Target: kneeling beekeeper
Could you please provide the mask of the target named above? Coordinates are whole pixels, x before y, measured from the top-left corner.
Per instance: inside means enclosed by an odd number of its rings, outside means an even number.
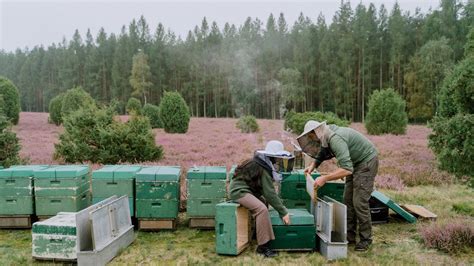
[[[282,157],[290,158],[294,156],[283,149],[283,144],[278,141],[269,141],[266,146],[265,150],[255,152],[254,157],[244,161],[237,166],[235,173],[230,183],[230,198],[250,210],[256,222],[256,231],[258,246],[256,252],[266,257],[272,257],[277,256],[276,252],[269,248],[269,241],[274,240],[275,238],[268,210],[266,203],[270,204],[279,214],[283,221],[286,225],[290,224],[290,218],[286,208],[277,194],[272,181],[281,181],[282,177],[275,168],[275,158]]]
[[[369,203],[374,184],[374,180],[378,170],[378,162],[377,151],[375,147],[367,138],[357,131],[353,129],[345,127],[339,127],[335,125],[326,125],[325,121],[321,123],[319,122],[310,120],[305,124],[304,131],[298,138],[298,142],[304,152],[315,159],[305,170],[305,174],[310,173],[324,161],[336,157],[339,168],[327,175],[323,175],[315,180],[315,187],[323,187],[327,181],[336,180],[345,177],[344,203],[347,207],[347,239],[350,244],[356,244],[356,230],[358,224],[359,236],[360,240],[355,247],[355,251],[364,251],[368,249],[372,242],[372,230]]]

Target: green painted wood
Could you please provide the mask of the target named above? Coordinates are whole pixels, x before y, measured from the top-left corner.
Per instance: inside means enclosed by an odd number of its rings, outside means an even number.
[[[238,232],[238,220],[246,222],[248,227],[248,218],[244,217],[239,217],[238,209],[243,208],[240,204],[232,202],[224,202],[216,205],[215,228],[215,239],[216,253],[226,255],[237,255],[243,251],[243,248],[238,245],[247,246],[249,239],[249,232]],[[243,235],[241,241],[246,240],[246,243],[239,243],[239,239],[239,234]],[[248,211],[246,208],[245,211],[240,213],[240,215],[249,215]]]
[[[136,175],[136,182],[149,181],[165,181],[178,182],[181,174],[181,168],[178,166],[154,166],[150,167],[145,167],[140,170]]]
[[[306,210],[304,209],[288,209],[288,211],[290,215],[291,224],[294,225],[314,225],[314,219],[313,215]],[[271,209],[269,213],[270,213],[271,222],[273,226],[280,225],[284,225],[284,224],[277,211],[273,209]]]
[[[148,218],[173,219],[177,218],[179,210],[179,201],[176,199],[171,200],[157,199],[136,199],[136,218]]]
[[[15,177],[13,178],[0,178],[0,196],[32,196],[33,194],[33,178],[31,177]]]
[[[0,215],[29,215],[34,214],[34,197],[30,196],[0,196]]]
[[[193,179],[201,179],[205,180],[214,179],[221,179],[225,180],[227,177],[226,167],[222,166],[196,166],[198,167],[193,167],[188,170],[187,174],[187,178],[188,180]]]
[[[275,234],[275,240],[269,242],[270,248],[277,250],[314,250],[316,247],[316,242],[315,225],[294,225],[286,226],[282,226],[273,226],[274,236]]]
[[[61,165],[59,166],[52,166],[48,168],[44,169],[36,170],[34,171],[34,175],[35,179],[49,178],[58,179],[74,179],[85,176],[89,173],[90,169],[88,165]]]
[[[227,196],[226,187],[226,179],[205,179],[207,180],[199,179],[192,179],[187,181],[187,199],[210,198],[224,198]]]
[[[135,181],[132,179],[114,179],[116,180],[108,179],[92,179],[92,193],[94,197],[106,198],[114,195],[121,196],[126,195],[133,198],[134,196],[134,185]]]
[[[402,208],[396,203],[388,197],[382,193],[378,191],[373,191],[371,195],[371,196],[375,198],[387,206],[406,220],[410,223],[416,223],[416,218],[408,212],[406,211]]]
[[[142,168],[142,166],[130,165],[107,165],[100,169],[96,170],[92,172],[92,179],[110,179],[114,180],[119,179],[134,179],[138,171],[139,172]]]
[[[187,216],[190,217],[215,217],[216,209],[216,205],[222,202],[224,202],[227,200],[224,198],[200,199],[189,199],[188,197],[187,204]]]
[[[82,195],[76,196],[63,196],[43,197],[35,196],[35,202],[36,214],[39,216],[50,216],[55,215],[59,212],[76,212],[82,210],[90,205],[90,191],[85,191]]]
[[[283,203],[286,208],[289,209],[305,209],[309,211],[311,210],[311,204],[310,200],[297,200],[287,199],[283,199]]]
[[[294,170],[296,171],[282,173],[283,179],[280,185],[280,194],[281,198],[285,199],[300,200],[311,200],[306,190],[306,178],[304,174],[304,170]],[[316,178],[320,176],[320,174],[316,172],[312,173],[312,178]]]
[[[9,168],[1,170],[0,171],[0,180],[1,180],[5,178],[18,177],[33,177],[35,169],[36,170],[40,170],[48,168],[48,165],[14,165]]]
[[[90,185],[89,181],[85,180],[82,180],[77,186],[65,187],[60,184],[56,183],[52,183],[52,185],[48,187],[44,187],[37,185],[34,190],[35,192],[35,196],[38,197],[55,197],[59,196],[60,197],[75,196],[77,197],[81,195],[85,192],[90,190]]]
[[[134,217],[135,215],[135,201],[133,197],[129,197],[128,199],[129,203],[129,208],[131,217]],[[108,198],[110,196],[106,197],[99,197],[93,196],[92,199],[92,204],[95,204]],[[118,194],[117,196],[119,196]]]
[[[176,200],[180,198],[180,183],[177,181],[171,181],[173,182],[167,181],[150,181],[142,182],[136,181],[136,199],[167,199],[169,200],[176,199]]]
[[[345,185],[345,183],[339,182],[333,182],[329,181],[331,182],[326,182],[326,183],[323,187],[319,188],[318,189],[317,193],[319,198],[324,198],[322,197],[327,196],[338,201],[342,203],[344,202],[343,200]]]

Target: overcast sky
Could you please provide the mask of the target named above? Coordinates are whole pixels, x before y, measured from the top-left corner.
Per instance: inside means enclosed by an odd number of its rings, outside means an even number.
[[[18,48],[32,47],[42,44],[46,46],[54,42],[60,42],[64,36],[69,41],[75,29],[79,29],[83,40],[88,27],[95,37],[100,28],[104,27],[107,33],[119,33],[123,24],[128,25],[131,20],[143,14],[153,32],[159,22],[184,38],[189,30],[200,24],[203,17],[207,17],[209,23],[216,21],[221,29],[226,21],[240,26],[248,16],[254,18],[258,16],[264,23],[271,12],[277,17],[280,12],[284,13],[287,23],[291,26],[301,12],[315,21],[321,11],[329,23],[340,4],[340,0],[287,1],[251,1],[247,0],[193,1],[161,1],[157,0],[123,1],[112,1],[108,0],[94,1],[77,1],[59,0],[53,1],[25,0],[0,0],[0,48],[11,52]],[[430,8],[437,9],[440,0],[398,0],[402,10],[413,12],[419,6],[423,12],[427,12]],[[390,10],[396,0],[361,0],[351,0],[352,9],[361,2],[367,5],[372,2],[378,7],[383,3]]]

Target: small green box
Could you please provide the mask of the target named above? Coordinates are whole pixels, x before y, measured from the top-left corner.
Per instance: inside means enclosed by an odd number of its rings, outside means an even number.
[[[29,215],[34,214],[34,196],[0,196],[0,215]]]
[[[66,187],[79,187],[83,185],[84,181],[89,181],[89,177],[88,175],[90,168],[86,165],[64,165],[60,166],[53,166],[45,169],[39,170],[34,170],[34,179],[35,188]]]
[[[222,166],[201,166],[199,167],[193,167],[188,170],[187,175],[187,179],[199,179],[203,180],[214,179],[221,179],[225,180],[227,176],[226,167]]]
[[[216,253],[226,255],[238,255],[250,244],[250,218],[249,211],[238,203],[230,202],[216,204],[215,232],[216,240],[215,238]]]
[[[129,197],[134,197],[134,185],[135,181],[132,179],[122,179],[124,180],[118,179],[113,180],[111,179],[96,179],[92,178],[92,192],[94,197],[107,198],[113,195],[121,196],[126,195]]]
[[[7,169],[0,170],[0,196],[32,196],[34,189],[33,175],[35,170],[44,169],[48,167],[47,165],[32,165],[28,166],[13,166]]]
[[[35,196],[38,197],[58,197],[76,196],[76,197],[81,195],[86,191],[90,191],[90,182],[86,180],[83,180],[78,186],[66,187],[53,185],[49,187],[45,187],[35,186]]]
[[[134,205],[135,201],[133,197],[129,197],[128,199],[129,205],[130,214],[132,217],[135,216],[135,209]],[[93,196],[92,199],[92,204],[95,204],[108,198],[109,197],[97,197]]]
[[[34,223],[32,229],[32,254],[34,258],[43,259],[52,259],[73,260],[77,258],[78,247],[75,213],[63,213],[43,221]]]
[[[81,195],[77,196],[62,196],[40,197],[36,196],[35,198],[36,214],[39,216],[51,216],[55,215],[59,212],[76,212],[82,210],[90,205],[90,191],[88,190]]]
[[[187,216],[190,217],[215,217],[216,209],[216,205],[222,202],[224,202],[227,200],[224,198],[202,199],[189,199],[188,197],[187,204]]]
[[[270,242],[270,248],[278,250],[315,250],[316,246],[316,232],[313,215],[304,209],[289,209],[290,219],[291,224],[287,226],[284,224],[277,211],[273,210],[270,211],[270,216],[273,229],[276,239]]]
[[[309,211],[311,210],[311,204],[310,200],[297,200],[287,199],[283,199],[283,203],[286,208],[289,209],[305,209]]]
[[[136,218],[150,218],[169,219],[173,219],[177,218],[179,210],[179,201],[175,199],[171,200],[161,199],[136,199]]]
[[[155,167],[147,167],[138,172],[136,176],[136,199],[155,199],[178,200],[180,199],[180,177],[181,171],[179,167],[172,167],[159,166]]]
[[[391,209],[410,223],[416,223],[416,217],[415,217],[411,214],[402,208],[396,203],[384,194],[378,191],[373,191],[371,195],[372,196]]]

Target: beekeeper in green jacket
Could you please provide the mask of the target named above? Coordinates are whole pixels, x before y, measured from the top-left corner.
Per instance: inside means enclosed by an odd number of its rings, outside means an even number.
[[[298,138],[298,142],[305,153],[314,158],[314,161],[305,169],[305,173],[311,173],[324,161],[334,157],[337,159],[338,167],[335,171],[326,175],[323,175],[315,180],[315,187],[323,187],[327,181],[336,180],[345,177],[344,203],[347,207],[347,239],[351,245],[356,243],[356,230],[358,225],[359,235],[359,240],[355,247],[355,251],[364,251],[368,249],[372,242],[372,231],[369,201],[374,185],[374,180],[378,170],[379,163],[376,148],[367,138],[357,131],[353,129],[345,127],[339,127],[335,125],[326,125],[325,121],[321,123],[317,121],[310,120],[305,124],[304,131]]]
[[[279,182],[282,178],[281,174],[275,169],[275,162],[274,158],[293,158],[292,154],[284,150],[281,142],[273,140],[268,142],[265,149],[256,152],[253,158],[244,161],[237,166],[235,173],[230,183],[230,198],[250,210],[256,222],[256,233],[258,246],[256,252],[266,257],[272,257],[277,256],[277,253],[269,247],[269,242],[275,238],[268,209],[266,203],[272,206],[279,214],[285,224],[290,224],[290,219],[287,208],[283,204],[276,192],[273,183],[274,181]]]

